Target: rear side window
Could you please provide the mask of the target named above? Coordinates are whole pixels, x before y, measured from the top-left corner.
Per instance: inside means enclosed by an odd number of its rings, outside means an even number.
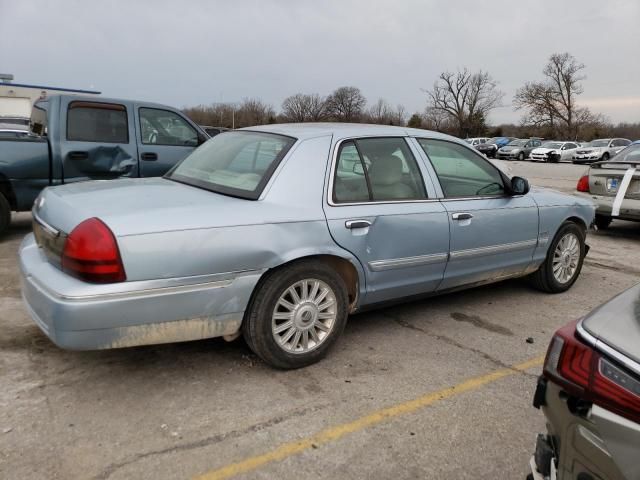
[[[334,203],[348,203],[419,200],[427,198],[422,177],[416,162],[408,146],[403,138],[365,138],[346,141],[341,144],[337,158],[332,198]]]
[[[93,102],[76,101],[69,104],[67,116],[67,140],[106,143],[128,143],[128,124],[126,108],[122,105]]]
[[[176,113],[172,111],[152,108],[140,108],[139,110],[142,144],[150,144],[170,146],[188,146],[192,147],[198,145],[198,136],[196,131],[186,120]]]
[[[504,195],[505,191],[503,180],[497,168],[479,155],[461,145],[449,141],[426,139],[417,139],[419,143],[429,158],[437,175],[445,196],[449,198],[454,197],[499,196]]]

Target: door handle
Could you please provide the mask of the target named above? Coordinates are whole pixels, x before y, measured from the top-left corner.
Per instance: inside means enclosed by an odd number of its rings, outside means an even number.
[[[89,156],[88,152],[84,151],[72,151],[68,153],[68,158],[71,160],[85,160],[89,158]]]
[[[158,158],[157,154],[153,152],[146,152],[141,154],[141,159],[147,161],[156,161]]]
[[[366,220],[349,220],[345,222],[345,227],[349,229],[364,228],[370,227],[372,224],[370,221]]]
[[[473,215],[470,213],[465,213],[456,213],[452,214],[452,219],[457,220],[469,220],[473,218]]]

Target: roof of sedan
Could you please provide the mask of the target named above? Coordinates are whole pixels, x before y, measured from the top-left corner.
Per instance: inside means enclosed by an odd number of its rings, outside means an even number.
[[[261,131],[291,136],[301,139],[312,138],[331,134],[340,138],[374,136],[418,136],[451,140],[458,142],[465,143],[461,139],[441,133],[428,130],[394,126],[371,124],[343,123],[319,122],[321,123],[291,123],[264,125],[251,127],[247,127],[240,130],[246,130]]]

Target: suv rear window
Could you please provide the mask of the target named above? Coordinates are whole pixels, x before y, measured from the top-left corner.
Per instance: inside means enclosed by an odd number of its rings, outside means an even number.
[[[67,140],[106,143],[128,143],[128,125],[126,108],[122,105],[93,102],[76,101],[69,104],[67,116]]]
[[[253,200],[258,199],[262,191],[281,160],[295,142],[295,138],[270,133],[250,131],[235,131],[216,136],[198,148],[166,175],[167,178],[215,192]]]

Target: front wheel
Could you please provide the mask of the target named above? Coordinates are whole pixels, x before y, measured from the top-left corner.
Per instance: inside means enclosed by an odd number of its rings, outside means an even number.
[[[9,203],[5,197],[1,192],[0,194],[0,235],[4,233],[8,228],[10,224],[11,220],[11,207]]]
[[[300,368],[316,362],[325,356],[327,352],[344,330],[348,313],[348,302],[347,289],[341,277],[332,269],[324,263],[316,261],[302,261],[272,272],[258,287],[243,323],[243,333],[250,348],[267,363],[277,368],[286,369]]]
[[[549,248],[546,258],[538,270],[530,276],[533,286],[538,289],[550,293],[560,293],[568,290],[575,282],[580,274],[586,252],[585,237],[585,231],[573,222],[567,221],[561,225]]]
[[[525,156],[524,152],[521,152],[518,156],[518,160],[520,161],[524,161],[525,160]]]
[[[601,160],[602,161],[607,161],[610,157],[609,153],[607,152],[606,152],[602,155]]]

